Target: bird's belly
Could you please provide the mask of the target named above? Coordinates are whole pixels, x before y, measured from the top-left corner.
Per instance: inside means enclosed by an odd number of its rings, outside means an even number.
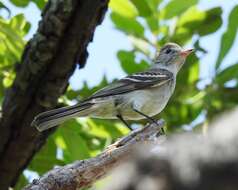
[[[141,111],[144,113],[148,113],[149,116],[153,116],[161,112],[167,104],[168,101],[170,97],[170,95],[164,91],[160,91],[156,93],[149,93],[147,97],[151,99],[144,103],[145,104],[141,107]]]
[[[173,86],[165,86],[163,87],[158,88],[160,89],[155,88],[155,89],[136,91],[132,93],[135,93],[131,95],[131,101],[139,111],[151,117],[156,115],[162,111],[164,109],[168,102],[172,94],[174,89]],[[137,120],[144,119],[144,116],[142,116],[137,113],[131,109],[124,109],[126,111],[122,112],[122,115],[125,115],[125,119],[130,120]]]

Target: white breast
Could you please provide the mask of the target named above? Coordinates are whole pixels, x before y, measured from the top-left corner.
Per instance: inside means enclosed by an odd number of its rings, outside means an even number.
[[[174,90],[175,86],[175,82],[174,81],[169,85],[165,85],[148,90],[141,90],[130,93],[130,100],[135,107],[140,111],[149,116],[153,116],[158,114],[159,113],[164,109],[168,102]],[[136,117],[137,117],[136,119],[134,113],[130,116],[134,118],[130,118],[129,114],[127,119],[132,119],[130,120],[137,119],[141,119],[144,117],[138,117],[138,114]]]

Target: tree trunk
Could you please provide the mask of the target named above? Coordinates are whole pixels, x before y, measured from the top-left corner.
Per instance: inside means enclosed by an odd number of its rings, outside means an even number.
[[[21,64],[17,64],[16,78],[11,88],[6,91],[4,102],[2,108],[2,116],[0,122],[0,186],[2,190],[7,190],[9,186],[14,186],[19,176],[35,154],[45,142],[49,135],[53,130],[42,133],[40,133],[34,128],[29,125],[36,115],[41,112],[56,107],[58,97],[64,93],[68,85],[68,79],[72,74],[78,63],[81,69],[85,64],[88,54],[86,49],[89,42],[92,40],[94,31],[97,25],[101,23],[107,8],[108,0],[49,0],[42,14],[42,20],[39,24],[38,31],[26,46],[22,57]]]

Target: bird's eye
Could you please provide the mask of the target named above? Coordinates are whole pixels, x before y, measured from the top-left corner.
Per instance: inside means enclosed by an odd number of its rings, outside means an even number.
[[[168,54],[173,50],[169,49],[171,48],[167,49],[165,53]]]

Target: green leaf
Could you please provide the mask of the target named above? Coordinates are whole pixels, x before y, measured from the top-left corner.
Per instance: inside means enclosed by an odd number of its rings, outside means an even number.
[[[170,19],[176,16],[178,16],[184,12],[186,10],[192,6],[198,3],[198,0],[171,0],[165,7],[162,11],[161,14],[162,18],[166,19]]]
[[[194,6],[189,9],[183,14],[182,14],[177,23],[176,29],[175,33],[179,32],[178,33],[182,30],[187,30],[187,32],[190,36],[191,38],[194,33],[198,33],[201,36],[207,35],[207,34],[215,32],[222,24],[221,13],[222,15],[222,10],[220,7],[216,7],[206,11],[201,11],[197,9],[198,8]]]
[[[159,4],[163,1],[161,0],[148,0],[147,2],[150,7],[153,11],[157,13]]]
[[[127,133],[128,133],[128,129],[125,126],[121,125],[121,128],[116,125],[116,122],[113,122],[109,120],[94,119],[90,119],[90,126],[92,126],[92,127],[89,132],[91,134],[96,135],[94,136],[99,136],[103,138],[110,138],[114,140],[119,139],[117,138],[121,137]]]
[[[238,79],[238,63],[235,64],[230,66],[220,72],[216,75],[215,81],[220,84],[224,84],[224,83],[229,81],[233,79]]]
[[[57,148],[53,138],[51,137],[50,137],[47,142],[40,151],[35,156],[28,167],[28,169],[35,171],[41,175],[53,168],[56,165],[63,165],[64,163],[63,161],[59,160],[56,158],[57,154]]]
[[[154,35],[158,35],[159,31],[159,21],[157,16],[153,15],[151,16],[146,18],[146,20],[147,24]]]
[[[198,7],[194,6],[189,8],[186,12],[184,12],[178,20],[176,24],[176,28],[174,33],[171,39],[176,42],[180,44],[183,44],[192,38],[193,35],[197,33],[201,36],[207,35],[207,34],[215,32],[221,26],[222,22],[221,15],[222,11],[220,7],[216,7],[206,11],[202,11],[196,8]]]
[[[117,28],[128,34],[135,35],[135,36],[143,38],[144,36],[144,28],[136,19],[132,18],[128,18],[118,15],[120,14],[112,13],[111,16],[112,21],[113,21]]]
[[[22,36],[25,36],[29,31],[31,26],[29,22],[27,22],[24,16],[24,14],[19,14],[15,16],[14,15],[13,20],[12,18],[9,24],[10,27],[16,31],[20,33],[19,34]]]
[[[0,28],[0,33],[5,36],[4,37],[3,42],[7,51],[10,51],[7,53],[11,53],[11,55],[15,57],[16,60],[19,60],[24,46],[24,42],[21,36],[14,31],[10,26],[3,23],[0,23],[0,27],[2,26],[4,27]],[[0,54],[2,53],[1,51]]]
[[[16,6],[21,7],[25,7],[29,4],[29,0],[9,0]]]
[[[3,84],[5,88],[9,88],[12,84],[15,77],[15,73],[11,72],[4,71],[6,72],[4,72],[5,78],[3,80]]]
[[[14,186],[14,190],[20,190],[24,188],[22,187],[24,187],[29,183],[25,176],[22,174],[21,173],[19,180],[18,178],[17,184]]]
[[[190,64],[191,62],[191,66],[189,67],[189,71],[188,82],[190,85],[194,85],[194,84],[199,78],[199,60],[196,56],[192,56],[192,54],[187,60],[185,64]]]
[[[82,126],[75,120],[70,120],[66,122],[57,130],[56,134],[55,139],[56,144],[64,151],[64,159],[67,163],[72,161],[85,159],[90,157],[90,152],[87,146],[87,145],[86,141],[82,138],[81,133]]]
[[[221,17],[222,11],[221,7],[218,7],[211,9],[205,12],[205,17],[203,21],[197,31],[200,36],[203,36],[212,33],[216,31],[221,27],[222,23],[222,19]]]
[[[134,17],[138,16],[138,12],[135,6],[128,0],[111,0],[109,4],[109,6],[113,12],[118,14],[124,17],[131,18],[136,18]]]
[[[193,34],[191,32],[188,28],[180,27],[181,28],[177,28],[176,32],[170,37],[170,40],[181,45],[183,45],[187,43],[192,37]]]
[[[136,7],[138,11],[140,16],[147,17],[151,15],[152,15],[153,12],[152,11],[150,8],[149,3],[148,5],[148,0],[131,0],[131,1]]]
[[[84,82],[83,88],[77,91],[69,91],[70,93],[68,97],[68,95],[66,96],[70,99],[74,99],[78,96],[80,95],[81,99],[84,98],[88,97],[100,89],[104,87],[109,84],[108,79],[107,81],[106,76],[104,76],[101,82],[93,87],[90,88],[87,83],[88,82]]]
[[[135,72],[136,69],[137,71],[135,60],[135,56],[133,52],[126,51],[124,50],[120,50],[119,52],[118,50],[117,56],[120,61],[122,68],[126,73],[130,74]]]
[[[122,68],[127,74],[131,74],[137,72],[143,71],[143,70],[147,69],[149,64],[145,61],[143,59],[140,63],[136,63],[135,60],[135,54],[132,52],[121,50],[119,52],[118,50],[117,56],[120,61]]]
[[[238,5],[234,7],[229,16],[229,20],[228,25],[226,30],[223,34],[221,40],[219,54],[216,63],[216,70],[219,68],[224,58],[231,48],[235,40],[237,33],[238,24],[237,20],[238,16]]]
[[[29,30],[30,26],[28,22],[27,22],[24,17],[22,13],[13,17],[9,20],[5,20],[2,18],[0,18],[0,72],[1,86],[8,87],[12,84],[12,82],[15,77],[15,73],[13,65],[17,63],[20,60],[24,46],[25,46],[25,42],[23,38],[25,35]],[[2,92],[2,90],[4,89],[0,88]]]
[[[191,7],[181,15],[177,22],[177,27],[184,27],[194,29],[192,30],[196,29],[198,24],[199,24],[205,19],[206,15],[205,11],[203,11],[199,10],[196,6],[193,6]]]
[[[194,88],[194,82],[198,80],[199,78],[199,60],[196,54],[191,54],[187,59],[185,63],[179,73],[177,77],[177,89],[179,90],[183,90],[184,86],[189,86],[193,88]]]
[[[37,5],[38,8],[42,10],[44,7],[47,1],[48,0],[30,0],[33,2]]]

